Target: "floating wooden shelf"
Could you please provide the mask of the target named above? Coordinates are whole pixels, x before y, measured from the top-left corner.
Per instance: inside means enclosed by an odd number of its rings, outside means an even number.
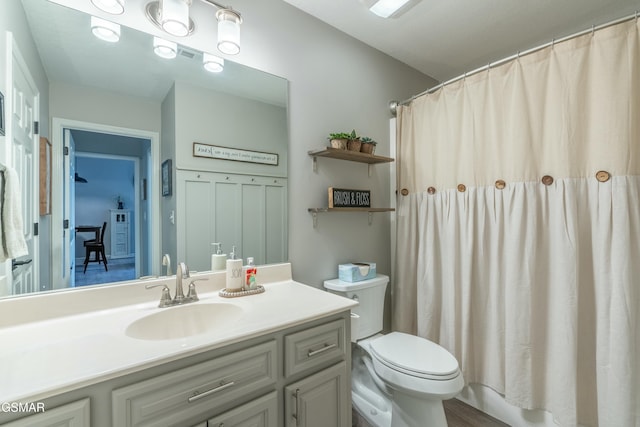
[[[336,212],[368,212],[372,213],[377,212],[390,212],[396,210],[393,208],[359,208],[355,207],[335,208],[330,208],[326,207],[324,208],[310,208],[307,210],[311,213]]]
[[[318,227],[317,226],[317,214],[320,213],[346,212],[367,212],[369,215],[369,225],[373,224],[372,223],[372,214],[382,212],[392,212],[396,210],[393,208],[355,208],[357,207],[349,208],[331,208],[326,207],[322,208],[308,208],[308,212],[312,213],[314,228]]]
[[[368,164],[369,166],[369,176],[371,176],[371,172],[370,165],[375,164],[394,162],[393,158],[364,153],[329,147],[324,147],[322,148],[308,151],[308,154],[313,157],[313,169],[315,173],[317,170],[317,158],[320,157],[331,158],[356,162]]]

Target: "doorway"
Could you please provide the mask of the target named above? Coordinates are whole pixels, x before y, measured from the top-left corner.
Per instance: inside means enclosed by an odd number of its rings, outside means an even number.
[[[154,195],[154,184],[159,179],[157,169],[153,167],[159,154],[159,137],[156,133],[53,118],[54,157],[57,146],[63,159],[59,166],[59,199],[63,202],[51,213],[61,220],[52,220],[54,224],[62,224],[60,233],[63,237],[61,250],[52,254],[53,278],[57,288],[65,288],[130,280],[152,274],[159,268],[157,243],[159,239],[159,218],[151,212],[159,212],[159,197]],[[106,269],[103,262],[88,262],[85,274],[84,261],[87,253],[84,242],[98,237],[100,228],[107,222],[103,241],[107,264]],[[91,260],[95,260],[95,253],[91,252]]]
[[[72,279],[74,287],[119,281],[132,280],[143,275],[149,275],[142,264],[143,255],[142,251],[150,245],[144,243],[141,237],[136,238],[140,227],[144,225],[140,218],[142,200],[137,189],[140,182],[140,164],[143,159],[139,157],[85,152],[80,152],[76,148],[73,178],[72,207],[70,213],[75,234],[74,243],[70,245],[74,274]],[[100,251],[91,251],[90,241],[99,237],[103,246],[105,255]],[[83,138],[75,136],[75,140],[77,145]],[[149,142],[142,141],[143,152]],[[88,134],[89,139],[95,137]],[[103,225],[105,230],[102,237]]]

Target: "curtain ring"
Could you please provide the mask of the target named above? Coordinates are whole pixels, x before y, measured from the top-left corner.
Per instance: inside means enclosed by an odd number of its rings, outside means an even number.
[[[554,179],[552,176],[546,175],[544,176],[543,176],[541,180],[543,184],[547,186],[551,185],[554,181]]]
[[[403,196],[407,196],[409,194],[409,190],[405,188],[404,187],[401,191],[401,195]]]
[[[504,189],[506,185],[506,182],[503,180],[497,180],[495,183],[495,187],[500,190]]]
[[[432,195],[436,193],[436,189],[433,187],[428,187],[426,191],[427,191],[428,194]]]
[[[611,176],[609,172],[600,170],[602,171],[598,171],[595,176],[598,181],[603,183],[608,181],[609,180]]]
[[[465,192],[466,190],[466,186],[463,184],[458,184],[457,189],[460,192]]]

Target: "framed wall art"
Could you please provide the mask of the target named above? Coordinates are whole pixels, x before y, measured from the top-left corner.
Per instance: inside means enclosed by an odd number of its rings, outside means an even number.
[[[0,94],[0,135],[5,135],[5,115],[4,100],[4,96],[1,91]]]
[[[51,214],[51,186],[52,178],[51,171],[52,159],[51,155],[52,151],[52,146],[46,137],[40,137],[39,156],[39,207],[40,215],[42,216]]]
[[[161,172],[162,186],[162,197],[171,196],[172,192],[172,173],[171,166],[172,168],[172,163],[171,159],[166,159],[162,164]]]

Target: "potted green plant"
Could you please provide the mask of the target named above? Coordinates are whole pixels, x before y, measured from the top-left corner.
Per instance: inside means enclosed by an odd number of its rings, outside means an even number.
[[[355,151],[359,152],[361,149],[361,142],[360,137],[357,136],[355,129],[349,134],[349,139],[347,143],[347,149],[350,151]]]
[[[362,137],[360,138],[361,144],[360,151],[364,153],[371,154],[373,154],[377,143],[376,141],[369,137]]]
[[[342,149],[346,149],[347,147],[347,143],[350,137],[350,133],[330,133],[328,138],[330,142],[332,148]]]

